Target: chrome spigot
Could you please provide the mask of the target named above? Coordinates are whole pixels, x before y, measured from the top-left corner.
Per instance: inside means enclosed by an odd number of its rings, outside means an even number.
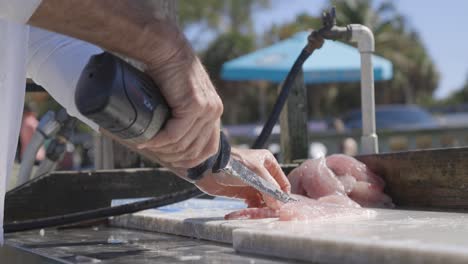
[[[330,11],[326,11],[322,13],[322,22],[323,26],[318,30],[312,31],[308,38],[308,44],[307,49],[312,51],[316,49],[321,48],[324,39],[334,40],[338,40],[338,39],[342,40],[347,41],[351,40],[352,36],[352,29],[350,25],[344,26],[346,27],[341,27],[336,25],[336,10],[333,6]]]
[[[320,29],[318,31],[321,36],[326,39],[335,40],[342,39],[340,40],[345,40],[347,41],[351,39],[352,33],[350,26],[341,27],[336,25],[336,11],[335,7],[332,7],[330,11],[323,12],[322,17],[322,21],[323,27]]]

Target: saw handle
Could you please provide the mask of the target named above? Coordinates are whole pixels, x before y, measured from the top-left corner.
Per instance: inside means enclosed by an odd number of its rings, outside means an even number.
[[[162,129],[165,123],[170,117],[170,110],[158,88],[151,78],[125,61],[108,52],[92,56],[82,73],[76,87],[75,102],[80,113],[111,133],[122,139],[135,143],[140,143],[151,139]],[[226,167],[229,161],[231,148],[225,134],[221,132],[218,152],[199,165],[188,170],[188,178],[195,181],[201,179],[207,171],[217,172]]]
[[[215,173],[226,167],[229,162],[231,150],[231,147],[224,133],[220,131],[220,140],[219,145],[218,152],[199,165],[195,167],[189,169],[187,176],[188,178],[195,181],[203,178],[204,174],[211,169],[211,172]]]

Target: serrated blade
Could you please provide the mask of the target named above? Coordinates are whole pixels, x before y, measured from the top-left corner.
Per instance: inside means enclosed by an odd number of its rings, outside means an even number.
[[[284,203],[298,201],[297,199],[293,198],[288,194],[279,189],[278,187],[262,178],[248,168],[240,162],[234,159],[231,159],[227,167],[222,170],[226,173],[241,180],[250,186],[256,189],[262,193],[266,194]]]

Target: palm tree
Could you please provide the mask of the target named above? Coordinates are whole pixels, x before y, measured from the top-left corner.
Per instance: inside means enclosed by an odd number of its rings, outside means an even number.
[[[274,25],[264,33],[264,45],[270,45],[281,40],[288,38],[298,32],[307,30],[320,28],[322,25],[321,18],[313,17],[306,13],[300,13],[292,23],[288,23],[281,25]]]
[[[275,89],[266,89],[261,82],[231,82],[223,81],[220,77],[220,73],[223,63],[230,60],[255,50],[255,37],[249,35],[245,35],[235,32],[220,34],[209,46],[201,56],[205,66],[209,73],[223,101],[224,105],[223,124],[251,123],[263,118],[265,114],[263,110],[267,107],[262,103],[262,98],[260,93],[262,88],[267,92],[267,96],[271,94],[276,95]]]
[[[374,9],[371,0],[332,0],[329,5],[336,5],[337,25],[360,24],[368,26],[374,33],[376,44],[376,53],[392,61],[394,68],[394,78],[390,81],[377,83],[377,103],[405,103],[422,102],[431,96],[438,83],[438,74],[434,64],[417,33],[413,30],[408,28],[405,17],[399,14],[392,2],[386,0]],[[331,85],[315,85],[311,86],[313,93],[309,93],[310,112],[313,117],[321,117],[323,113],[334,114],[359,106],[359,84],[333,84]],[[321,27],[320,19],[311,16],[307,14],[299,14],[294,22],[278,26],[274,25],[270,30],[265,33],[265,43],[271,43],[289,37],[299,31]]]
[[[454,92],[447,98],[442,101],[441,104],[450,105],[460,104],[464,104],[468,103],[468,73],[467,76],[465,83],[462,87],[462,88],[455,92]]]
[[[256,43],[255,34],[252,21],[252,15],[256,10],[266,8],[270,5],[270,0],[179,0],[179,14],[182,27],[186,28],[194,24],[200,27],[201,31],[208,30],[215,33],[216,37],[201,54],[202,59],[223,100],[224,105],[223,124],[232,124],[242,122],[256,122],[261,116],[262,108],[258,106],[258,87],[250,88],[253,86],[258,86],[258,83],[246,82],[226,82],[220,79],[220,70],[223,63],[229,60],[252,51],[256,48]]]
[[[371,0],[334,0],[337,10],[337,19],[339,24],[349,24],[354,23],[366,25],[373,31],[375,37],[376,47],[376,53],[381,55],[391,60],[394,65],[394,79],[384,85],[385,96],[378,98],[383,102],[388,103],[395,102],[412,103],[420,101],[426,97],[432,95],[438,83],[438,74],[435,66],[416,31],[412,29],[408,28],[405,17],[398,13],[394,5],[391,1],[384,1],[377,8],[373,9]]]
[[[183,28],[193,24],[198,24],[204,26],[205,29],[212,30],[218,33],[237,32],[245,34],[253,34],[253,26],[251,16],[254,11],[266,8],[270,6],[270,0],[179,0],[179,20]]]

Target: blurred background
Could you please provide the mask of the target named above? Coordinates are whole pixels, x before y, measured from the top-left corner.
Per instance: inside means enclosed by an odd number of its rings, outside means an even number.
[[[224,103],[223,126],[233,145],[248,147],[259,133],[277,96],[279,84],[262,79],[245,81],[225,80],[222,75],[223,66],[226,62],[290,38],[298,33],[321,27],[321,12],[336,5],[338,25],[363,24],[372,30],[375,38],[376,54],[391,62],[392,74],[391,79],[375,82],[377,127],[381,152],[468,145],[468,54],[465,50],[468,45],[468,35],[461,25],[468,24],[468,1],[452,1],[444,2],[433,0],[422,1],[386,0],[332,0],[179,0],[179,22],[181,27],[204,63]],[[329,82],[307,83],[307,107],[309,135],[309,157],[325,154],[343,152],[351,155],[360,154],[359,143],[361,123],[359,82]],[[70,140],[65,157],[57,169],[78,169],[95,168],[95,134],[83,124],[78,124]],[[39,120],[47,110],[60,108],[46,93],[27,93],[27,106]],[[117,167],[131,167],[154,166],[135,155],[126,154],[115,162]],[[269,142],[268,147],[281,161],[281,152],[279,146],[279,127],[276,127]],[[314,61],[314,54],[308,60]]]

